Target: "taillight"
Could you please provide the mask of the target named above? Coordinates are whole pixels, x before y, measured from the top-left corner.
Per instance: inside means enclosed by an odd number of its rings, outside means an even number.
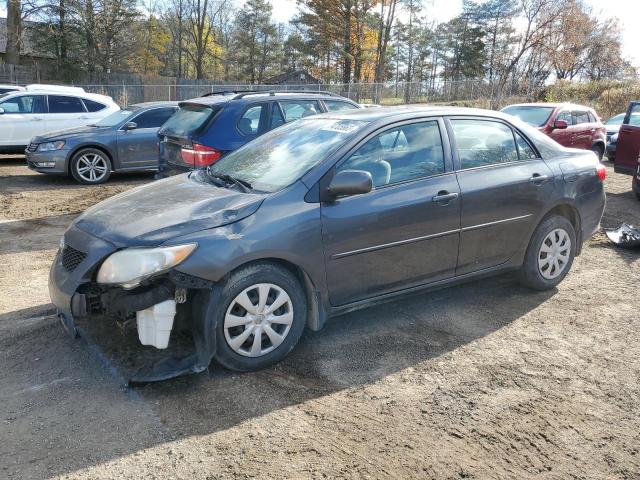
[[[221,152],[211,147],[196,143],[193,143],[192,148],[182,147],[181,152],[182,160],[186,163],[195,167],[204,167],[212,164],[221,158]]]
[[[598,177],[601,181],[604,181],[606,178],[606,169],[604,165],[600,163],[598,163],[598,165],[596,167],[596,173]]]

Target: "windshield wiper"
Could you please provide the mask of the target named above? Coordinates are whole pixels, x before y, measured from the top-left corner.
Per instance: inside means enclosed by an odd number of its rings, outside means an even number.
[[[208,176],[214,178],[221,180],[224,182],[234,184],[239,188],[245,193],[249,193],[253,189],[252,185],[248,182],[244,180],[239,179],[223,173],[215,172],[208,166],[206,170]]]

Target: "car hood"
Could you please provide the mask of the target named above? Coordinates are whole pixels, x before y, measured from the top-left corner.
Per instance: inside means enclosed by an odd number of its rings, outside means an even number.
[[[98,127],[82,126],[72,128],[48,132],[46,134],[34,137],[32,140],[33,143],[40,143],[64,139],[65,140],[78,137],[84,137],[88,135],[94,136],[103,133],[112,131],[114,127]]]
[[[196,179],[192,173],[172,177],[136,188],[110,198],[86,210],[74,223],[76,227],[94,236],[109,241],[119,247],[134,246],[159,245],[172,238],[233,223],[255,213],[265,198],[264,194],[241,193],[235,190],[220,187]]]
[[[611,135],[616,133],[619,131],[620,127],[620,125],[605,125],[607,134]]]

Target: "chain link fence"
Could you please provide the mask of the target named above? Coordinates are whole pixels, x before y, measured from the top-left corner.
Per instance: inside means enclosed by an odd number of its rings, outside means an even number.
[[[152,101],[160,101],[185,100],[216,92],[243,92],[247,91],[266,92],[285,92],[289,91],[304,92],[329,92],[349,98],[357,102],[386,105],[393,105],[413,103],[453,103],[476,102],[482,99],[488,103],[497,96],[496,86],[484,80],[470,80],[432,83],[428,82],[405,82],[334,84],[264,85],[236,84],[187,80],[181,80],[170,83],[145,83],[133,84],[129,83],[113,84],[104,83],[84,84],[73,84],[87,91],[110,96],[123,107],[131,104]],[[526,83],[517,83],[510,82],[500,93],[500,97],[518,97],[534,100],[541,90],[540,86],[535,88]]]
[[[523,99],[535,100],[542,90],[542,86],[535,86],[525,79],[512,80],[498,89],[495,82],[491,82],[485,79],[470,79],[458,81],[451,81],[438,78],[423,81],[403,82],[334,84],[298,84],[264,85],[239,84],[221,81],[201,80],[129,74],[110,73],[97,75],[89,80],[79,80],[70,84],[83,88],[89,92],[111,96],[122,107],[135,103],[155,101],[184,100],[201,96],[208,93],[231,91],[308,91],[313,92],[326,91],[346,97],[358,102],[391,105],[414,103],[455,103],[485,106],[494,106],[494,99],[498,98],[519,97]],[[50,65],[12,65],[0,62],[0,82],[21,85],[32,83],[62,83],[50,79],[57,78]]]

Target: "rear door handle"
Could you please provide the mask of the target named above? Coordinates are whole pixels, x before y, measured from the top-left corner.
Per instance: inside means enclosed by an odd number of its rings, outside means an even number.
[[[447,204],[451,201],[456,199],[460,195],[457,193],[450,193],[446,191],[439,191],[438,194],[433,197],[432,196],[432,201],[436,203]]]
[[[547,175],[541,175],[537,173],[534,173],[530,178],[529,180],[530,182],[538,185],[543,183],[547,181],[550,177]]]

